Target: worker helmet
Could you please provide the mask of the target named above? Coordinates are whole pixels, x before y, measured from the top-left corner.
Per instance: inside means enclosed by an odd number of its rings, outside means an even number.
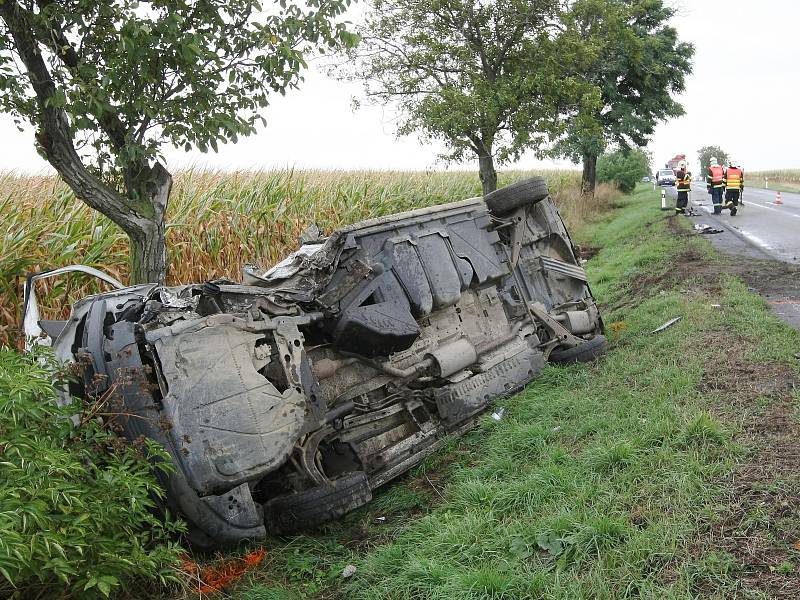
[[[716,157],[711,157],[710,160],[710,165],[713,166],[718,166],[718,161]]]
[[[681,161],[680,161],[678,166],[679,166],[680,169],[684,169],[684,171],[687,167],[687,162],[683,160]]]
[[[729,159],[729,166],[735,168],[740,168],[740,165],[738,161],[734,159]]]

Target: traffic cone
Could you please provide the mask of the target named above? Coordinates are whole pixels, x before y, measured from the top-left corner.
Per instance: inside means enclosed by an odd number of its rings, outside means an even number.
[[[776,198],[774,203],[777,205],[781,205],[783,204],[782,200],[781,193],[779,190],[776,194]]]

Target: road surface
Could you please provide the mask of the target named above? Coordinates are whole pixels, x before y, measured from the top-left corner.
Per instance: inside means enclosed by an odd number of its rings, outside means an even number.
[[[694,183],[692,189],[689,206],[699,215],[691,218],[696,223],[704,223],[723,230],[723,233],[707,236],[716,248],[743,261],[779,261],[793,265],[782,271],[769,269],[772,279],[765,285],[763,279],[751,282],[767,300],[776,314],[795,327],[800,329],[800,253],[800,193],[781,193],[783,204],[775,204],[776,192],[763,189],[745,188],[744,204],[733,218],[726,209],[721,215],[713,215],[713,205],[704,183]],[[677,196],[676,187],[667,188],[668,206],[672,209]]]
[[[736,248],[737,244],[721,249],[730,253],[752,255],[753,250],[765,257],[771,258],[795,264],[800,264],[800,193],[781,193],[783,205],[775,205],[776,191],[754,188],[745,188],[744,205],[735,217],[731,217],[727,209],[722,215],[714,216],[710,197],[703,183],[694,183],[689,205],[703,216],[694,221],[703,222],[728,231],[751,247]],[[728,246],[725,236],[710,236],[715,245]],[[677,194],[675,187],[670,187],[667,192],[670,198],[676,198]]]

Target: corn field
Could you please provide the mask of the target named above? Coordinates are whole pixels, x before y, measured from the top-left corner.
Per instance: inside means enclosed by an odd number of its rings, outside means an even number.
[[[347,223],[419,207],[473,197],[480,194],[480,183],[472,171],[428,172],[310,171],[214,172],[189,170],[177,173],[169,206],[167,236],[170,265],[168,280],[171,284],[203,281],[224,276],[238,281],[241,265],[248,262],[268,267],[296,248],[299,233],[314,222],[326,233]],[[18,335],[21,288],[26,272],[78,263],[98,268],[125,282],[127,278],[128,245],[126,236],[106,218],[82,204],[57,177],[0,173],[0,344],[12,342]],[[545,177],[568,225],[577,226],[611,196],[611,189],[601,188],[594,202],[582,202],[578,190],[581,174],[576,171],[549,171],[537,173]],[[44,312],[50,319],[68,315],[68,303],[98,290],[95,283],[83,275],[71,275],[37,287]],[[531,175],[531,171],[508,171],[500,175],[500,186]]]
[[[762,180],[768,178],[777,182],[800,183],[800,169],[785,169],[783,170],[755,171],[746,172],[750,177]]]

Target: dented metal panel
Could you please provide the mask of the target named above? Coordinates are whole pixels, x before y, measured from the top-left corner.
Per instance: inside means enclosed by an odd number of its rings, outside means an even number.
[[[506,198],[514,214],[491,214],[482,198],[472,199],[356,223],[321,239],[318,231],[305,238],[305,246],[268,272],[250,264],[243,269],[244,283],[221,280],[177,287],[140,286],[102,294],[77,303],[54,347],[63,361],[79,360],[85,369],[80,393],[88,398],[105,391],[129,411],[119,424],[131,439],[145,434],[164,446],[178,468],[162,477],[169,507],[188,521],[190,542],[208,548],[318,524],[369,501],[373,489],[405,471],[439,447],[448,434],[463,433],[492,402],[518,390],[538,375],[550,356],[586,357],[603,351],[602,324],[572,244],[550,198]],[[590,348],[588,354],[566,349]]]

